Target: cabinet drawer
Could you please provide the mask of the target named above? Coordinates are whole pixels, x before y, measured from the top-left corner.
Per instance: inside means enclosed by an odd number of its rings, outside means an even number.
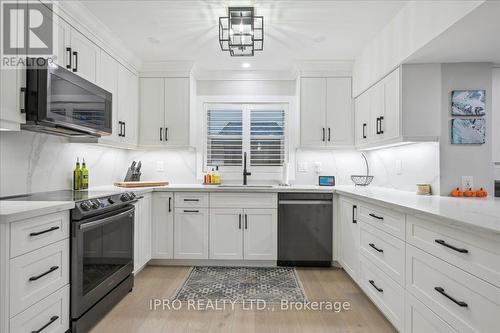
[[[194,192],[176,192],[174,197],[175,207],[193,207],[208,208],[208,193]]]
[[[19,222],[12,223],[10,231],[10,259],[15,257],[69,237],[69,212],[67,211],[32,218]]]
[[[10,332],[36,332],[40,331],[44,333],[62,333],[69,330],[69,306],[69,297],[70,289],[69,285],[67,285],[35,304],[16,316],[10,319]]]
[[[497,332],[500,322],[500,289],[456,267],[418,249],[408,244],[406,251],[407,259],[407,278],[406,289],[415,296],[446,322],[451,323],[459,332]]]
[[[277,193],[210,193],[210,207],[213,208],[277,208]]]
[[[361,252],[390,277],[402,286],[404,286],[405,243],[399,239],[375,228],[365,222],[361,222],[360,237],[360,246]]]
[[[405,305],[405,333],[425,333],[429,332],[444,333],[455,333],[459,332],[456,330],[438,316],[408,292],[406,292]]]
[[[11,317],[22,311],[37,302],[69,283],[69,240],[63,240],[33,252],[20,256],[10,260],[10,313]]]
[[[382,230],[390,234],[403,240],[405,239],[405,215],[402,213],[378,206],[366,204],[361,204],[359,210],[359,214],[358,218],[373,226]]]
[[[444,225],[443,223],[423,219],[408,215],[407,220],[407,242],[460,268],[499,287],[500,287],[500,237],[496,239],[482,237],[470,232],[466,232],[456,228]]]
[[[361,255],[360,262],[360,273],[358,282],[365,292],[372,300],[392,324],[395,326],[398,331],[402,331],[403,319],[404,297],[404,291],[401,286],[400,286],[390,278],[374,264],[369,261],[365,256]]]

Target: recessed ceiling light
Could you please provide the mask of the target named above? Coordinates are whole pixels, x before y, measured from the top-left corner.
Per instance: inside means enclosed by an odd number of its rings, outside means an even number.
[[[246,62],[244,64],[243,62],[241,66],[244,68],[249,68],[250,67],[250,63]]]

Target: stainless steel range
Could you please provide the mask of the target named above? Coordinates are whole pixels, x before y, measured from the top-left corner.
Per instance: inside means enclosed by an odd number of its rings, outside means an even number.
[[[72,332],[88,332],[94,324],[98,321],[133,288],[134,215],[134,203],[138,199],[133,192],[120,193],[76,191],[54,191],[2,198],[2,200],[41,201],[74,201],[76,206],[71,211],[71,269],[70,276]]]

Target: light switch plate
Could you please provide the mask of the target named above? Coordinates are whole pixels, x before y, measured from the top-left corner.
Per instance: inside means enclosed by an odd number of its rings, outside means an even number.
[[[402,173],[402,160],[398,160],[400,159],[396,160],[396,167],[395,165],[396,173],[397,175],[401,175]]]
[[[314,162],[315,172],[318,174],[322,172],[322,163],[320,162]]]
[[[298,164],[298,172],[307,172],[307,162],[299,161]]]
[[[164,161],[157,161],[156,166],[156,171],[159,172],[164,172]]]
[[[462,176],[462,190],[466,190],[470,188],[474,188],[473,176]]]

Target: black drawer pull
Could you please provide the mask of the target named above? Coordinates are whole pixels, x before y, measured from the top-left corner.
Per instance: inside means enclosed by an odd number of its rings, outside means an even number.
[[[369,216],[370,216],[377,219],[381,220],[385,219],[383,217],[375,215],[376,214],[370,213]]]
[[[239,229],[241,229],[242,215],[240,214],[237,216],[239,217],[239,221],[238,225]]]
[[[37,330],[31,331],[31,333],[39,333],[50,325],[58,319],[59,319],[59,316],[52,316],[49,321],[48,323],[47,323],[43,326]]]
[[[57,230],[61,227],[57,226],[53,226],[55,227],[52,227],[48,229],[38,232],[33,232],[28,235],[31,236],[31,237],[40,235],[46,233],[56,230]]]
[[[369,282],[378,292],[382,293],[383,291],[383,289],[378,287],[373,280],[369,280]]]
[[[383,249],[380,249],[376,247],[373,243],[369,243],[369,246],[376,250],[378,252],[382,253],[384,252]]]
[[[438,239],[436,239],[435,242],[441,245],[454,250],[461,253],[466,253],[470,252],[466,249],[462,248],[458,248],[449,244],[447,244],[444,240]]]
[[[199,213],[199,210],[184,210],[185,213]]]
[[[198,199],[184,199],[185,202],[197,202],[200,200]]]
[[[353,205],[352,208],[352,223],[356,224],[357,222],[357,220],[355,218],[355,213],[357,209],[357,205]]]
[[[172,197],[169,197],[168,206],[168,212],[172,212],[171,204],[172,200]]]
[[[59,269],[59,266],[52,266],[49,270],[37,276],[30,277],[29,280],[30,281],[35,281],[48,274]]]
[[[444,288],[440,287],[435,287],[434,289],[447,298],[452,301],[456,304],[461,307],[468,307],[468,304],[462,301],[458,301],[449,295],[445,292]]]

